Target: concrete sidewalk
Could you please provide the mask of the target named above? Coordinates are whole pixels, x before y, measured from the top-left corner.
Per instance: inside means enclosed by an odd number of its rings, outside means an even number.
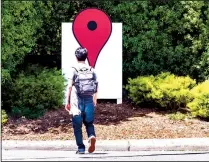
[[[96,150],[99,151],[209,151],[209,138],[179,138],[177,139],[152,139],[130,140],[98,140],[96,144]],[[8,140],[4,140],[6,141],[2,141],[2,149],[7,150],[64,150],[73,151],[77,149],[77,147],[75,141],[71,140],[61,141],[30,141]],[[84,141],[85,145],[88,146],[88,142]]]

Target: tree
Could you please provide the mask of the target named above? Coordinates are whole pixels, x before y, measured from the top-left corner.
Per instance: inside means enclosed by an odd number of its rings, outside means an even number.
[[[36,3],[35,7],[36,11],[38,11],[41,16],[41,19],[44,21],[42,26],[38,29],[37,42],[32,54],[35,55],[61,55],[61,28],[62,22],[69,22],[73,20],[72,18],[75,16],[76,12],[75,8],[77,4],[78,3],[72,2],[65,3],[61,2],[45,1],[47,2],[42,2]]]
[[[112,8],[103,5],[103,9],[110,15],[113,22],[123,22],[123,63],[124,83],[126,83],[128,77],[134,77],[142,75],[155,75],[167,71],[179,75],[188,75],[200,81],[204,77],[202,73],[205,66],[202,65],[202,68],[197,68],[196,64],[200,65],[201,59],[206,60],[202,56],[207,51],[208,33],[208,2],[200,1],[183,1],[179,2],[173,1],[132,1],[128,3],[126,2],[115,3],[117,2],[111,2]]]
[[[41,21],[39,18],[39,16],[33,6],[33,2],[27,1],[3,1],[2,6],[2,96],[3,104],[6,104],[8,100],[10,91],[11,84],[14,77],[13,75],[16,70],[16,65],[21,64],[24,59],[25,55],[31,51],[35,44],[36,40],[35,33],[36,35],[36,29],[41,25]]]

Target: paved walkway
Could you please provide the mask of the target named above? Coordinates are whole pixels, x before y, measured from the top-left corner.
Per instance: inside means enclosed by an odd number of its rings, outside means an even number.
[[[199,152],[177,151],[96,151],[96,152],[92,154],[88,154],[80,155],[75,154],[75,151],[65,151],[33,150],[2,150],[2,161],[111,161],[164,161],[208,161],[209,157],[209,152],[202,152],[204,151]]]

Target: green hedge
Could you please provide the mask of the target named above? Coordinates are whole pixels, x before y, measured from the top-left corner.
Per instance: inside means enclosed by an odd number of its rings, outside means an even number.
[[[187,107],[189,107],[193,116],[196,117],[198,117],[209,118],[209,80],[208,80],[204,82],[199,84],[191,90],[191,91],[193,95],[193,99],[189,104],[188,102]]]
[[[195,80],[191,79],[190,77],[186,77],[176,76],[174,74],[166,73],[161,73],[161,74],[154,76],[153,75],[149,76],[143,76],[132,79],[129,79],[128,83],[129,83],[126,87],[129,93],[129,98],[133,100],[136,104],[151,104],[159,108],[168,109],[177,109],[181,107],[185,107],[187,103],[191,102],[192,96],[192,95],[190,91],[195,85],[196,84]]]
[[[21,73],[17,79],[15,81],[12,88],[13,90],[13,94],[11,95],[12,103],[12,114],[17,117],[25,116],[27,118],[37,118],[43,115],[45,111],[49,109],[53,109],[60,108],[60,106],[62,106],[64,98],[64,89],[65,87],[64,78],[62,75],[60,70],[52,69],[42,69],[35,67],[30,68],[28,71],[29,74]]]

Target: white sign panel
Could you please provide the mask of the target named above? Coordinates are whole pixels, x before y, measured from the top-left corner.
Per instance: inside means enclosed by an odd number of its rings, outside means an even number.
[[[122,103],[122,23],[112,23],[112,33],[109,39],[101,51],[97,59],[97,61],[95,67],[94,67],[98,77],[99,86],[98,93],[98,99],[117,99],[117,103]],[[62,23],[62,71],[66,78],[69,73],[70,68],[77,63],[77,61],[75,55],[75,50],[80,46],[74,36],[72,30],[72,23]],[[85,63],[89,64],[87,59]]]

